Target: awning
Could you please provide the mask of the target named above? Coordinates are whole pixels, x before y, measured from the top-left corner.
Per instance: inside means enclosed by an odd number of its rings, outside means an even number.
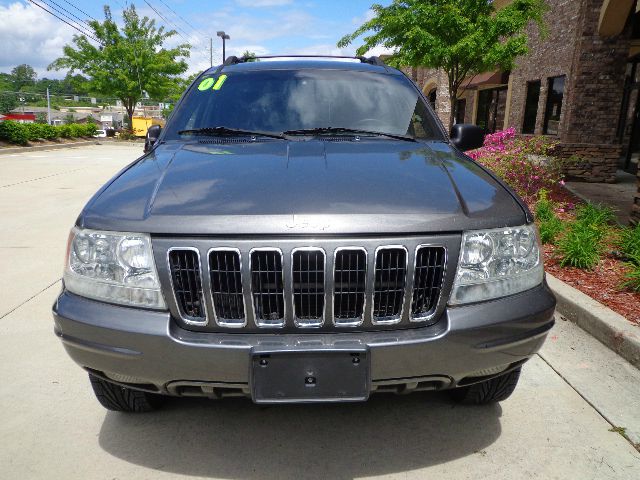
[[[465,79],[461,85],[461,88],[470,90],[480,88],[478,87],[501,86],[508,85],[509,72],[503,72],[499,70],[497,71],[481,73]]]

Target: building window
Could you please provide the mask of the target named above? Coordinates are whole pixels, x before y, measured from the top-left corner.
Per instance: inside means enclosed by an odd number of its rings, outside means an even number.
[[[456,102],[455,123],[458,124],[464,124],[465,122],[466,104],[466,99],[458,99]]]
[[[541,87],[541,81],[538,81],[527,82],[527,89],[524,116],[524,120],[522,130],[522,134],[531,134],[535,133],[536,120],[537,120],[538,105]]]
[[[498,130],[502,129],[504,122],[506,107],[507,87],[500,87],[496,88],[482,90],[478,92],[476,117],[475,121],[476,125],[484,129],[486,133],[494,133]]]
[[[550,135],[558,135],[559,131],[559,124],[561,113],[566,76],[560,76],[558,77],[549,78],[549,80],[546,107],[544,121],[544,126],[543,133]]]
[[[437,88],[433,88],[428,94],[427,97],[429,102],[434,110],[436,109],[436,108]]]

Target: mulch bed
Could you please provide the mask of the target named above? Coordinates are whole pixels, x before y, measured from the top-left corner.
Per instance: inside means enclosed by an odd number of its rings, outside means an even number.
[[[588,271],[572,267],[561,267],[555,253],[555,247],[551,245],[544,245],[544,256],[545,270],[561,280],[586,294],[628,319],[632,324],[640,326],[640,294],[621,289],[620,285],[623,281],[623,276],[627,269],[623,262],[616,258],[612,253],[604,255],[601,261],[592,271]],[[571,218],[571,207],[583,202],[566,189],[559,186],[550,193],[550,197],[554,202],[561,203],[569,207],[568,211],[559,214],[565,219]]]

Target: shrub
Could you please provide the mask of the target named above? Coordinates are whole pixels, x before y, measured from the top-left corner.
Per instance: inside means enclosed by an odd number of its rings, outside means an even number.
[[[528,203],[533,204],[540,190],[549,189],[562,180],[563,163],[558,159],[549,156],[558,144],[544,137],[534,137],[519,139],[515,137],[515,130],[512,128],[507,130],[486,136],[483,147],[468,153],[469,156],[496,173]]]
[[[640,255],[638,256],[634,256],[630,258],[631,262],[627,264],[629,271],[624,274],[624,280],[621,285],[623,288],[627,288],[636,292],[640,292]]]
[[[92,137],[96,134],[97,130],[97,125],[94,123],[88,123],[84,125],[84,135],[82,136]]]
[[[603,250],[598,231],[591,228],[588,228],[576,221],[570,224],[567,234],[558,241],[558,250],[561,256],[560,263],[563,267],[569,265],[577,268],[591,270],[598,264]]]
[[[4,121],[0,123],[0,139],[8,141],[8,142],[23,145],[27,144],[29,137],[28,133],[24,125],[14,121]]]
[[[71,129],[70,125],[61,125],[56,127],[58,131],[59,136],[63,138],[69,138],[72,136],[71,133]]]
[[[576,220],[570,224],[567,233],[558,243],[558,249],[561,255],[561,266],[569,265],[584,269],[591,269],[597,265],[605,248],[604,241],[610,230],[609,224],[615,217],[612,209],[604,206],[587,203],[576,208]]]
[[[562,221],[555,213],[555,209],[556,205],[548,198],[548,192],[544,189],[540,191],[538,200],[535,206],[535,215],[538,222],[540,237],[543,244],[554,244],[558,236],[564,229],[564,225]]]
[[[635,263],[640,266],[640,223],[634,227],[626,227],[621,229],[619,239],[617,243],[618,247],[625,257],[632,260]]]

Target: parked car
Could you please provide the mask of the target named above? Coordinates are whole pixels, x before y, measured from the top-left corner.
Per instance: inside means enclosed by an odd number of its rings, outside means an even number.
[[[97,132],[94,134],[94,138],[105,138],[107,137],[107,133],[106,130],[102,130],[100,129],[95,131]]]
[[[363,401],[373,393],[448,390],[459,400],[478,404],[501,401],[514,392],[523,364],[539,350],[553,324],[555,300],[545,281],[538,237],[530,210],[495,175],[462,153],[482,144],[483,132],[473,125],[455,125],[449,137],[419,89],[401,72],[375,58],[344,61],[305,58],[251,62],[231,56],[222,66],[206,70],[189,88],[165,127],[151,126],[147,138],[146,154],[114,176],[85,206],[71,232],[62,291],[53,308],[55,331],[71,357],[87,371],[98,401],[111,410],[137,412],[155,409],[166,396],[249,396],[257,403]]]

